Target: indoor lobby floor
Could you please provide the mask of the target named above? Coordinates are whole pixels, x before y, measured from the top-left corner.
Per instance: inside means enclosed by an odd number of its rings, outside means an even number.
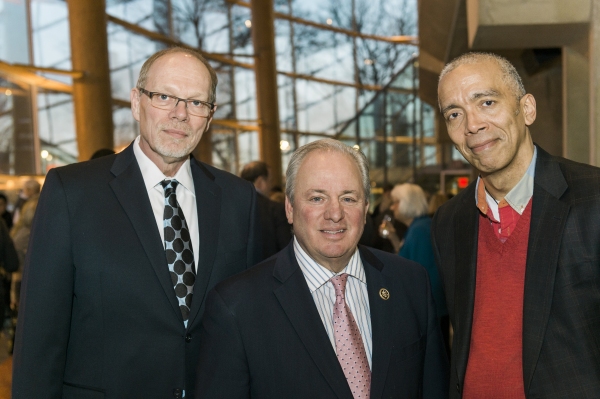
[[[12,364],[12,357],[8,353],[8,347],[6,339],[6,334],[3,330],[0,334],[0,399],[10,399],[11,397]]]

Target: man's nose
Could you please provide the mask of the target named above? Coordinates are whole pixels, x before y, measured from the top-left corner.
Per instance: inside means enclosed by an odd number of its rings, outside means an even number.
[[[343,219],[344,215],[343,207],[342,206],[339,201],[335,200],[336,201],[331,201],[328,205],[325,215],[325,218],[330,220],[334,222],[338,222]]]
[[[189,116],[188,114],[187,107],[187,103],[185,100],[181,99],[177,99],[177,101],[174,107],[171,111],[171,116],[176,118],[181,121],[187,120]]]
[[[472,111],[473,112],[467,112],[466,115],[467,128],[469,133],[477,133],[486,129],[488,125],[487,121],[480,113]]]

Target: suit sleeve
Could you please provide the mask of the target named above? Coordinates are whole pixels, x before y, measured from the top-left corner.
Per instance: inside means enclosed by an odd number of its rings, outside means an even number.
[[[248,365],[240,333],[234,316],[216,290],[212,289],[208,296],[200,334],[200,347],[199,358],[196,376],[196,390],[195,399],[211,398],[238,399],[250,398],[250,379]]]
[[[41,195],[31,231],[31,243],[24,266],[19,314],[14,351],[12,397],[16,399],[25,398],[61,398],[71,319],[71,310],[73,298],[74,268],[71,250],[71,240],[67,199],[60,177],[55,170],[51,170],[48,175]]]
[[[0,233],[2,245],[2,251],[1,255],[2,263],[3,268],[8,272],[15,272],[18,270],[19,264],[18,254],[17,253],[13,242],[10,236],[7,227],[2,221],[0,224]]]
[[[448,361],[439,324],[437,317],[429,280],[426,275],[427,294],[428,324],[427,339],[423,377],[423,398],[448,398],[449,372]]]

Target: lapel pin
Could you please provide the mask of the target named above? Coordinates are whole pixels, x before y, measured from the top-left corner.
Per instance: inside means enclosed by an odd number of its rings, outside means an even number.
[[[390,295],[389,291],[385,288],[381,288],[379,291],[379,294],[382,299],[387,301],[390,297]]]

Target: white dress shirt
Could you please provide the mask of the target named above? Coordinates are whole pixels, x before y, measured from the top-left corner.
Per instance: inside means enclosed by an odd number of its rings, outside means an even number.
[[[174,177],[167,177],[162,172],[143,152],[139,145],[140,135],[135,139],[134,146],[134,153],[142,174],[145,186],[146,187],[158,229],[164,246],[164,227],[163,223],[164,203],[164,190],[161,183],[164,180],[176,179],[179,183],[176,190],[177,200],[183,211],[190,234],[194,256],[196,272],[197,272],[199,255],[199,230],[195,189],[191,171],[190,159],[188,158],[180,168]]]
[[[336,352],[333,323],[333,312],[336,299],[335,290],[331,278],[344,273],[348,273],[345,295],[346,301],[358,325],[370,367],[372,370],[372,331],[368,293],[364,268],[357,248],[347,266],[337,274],[320,265],[309,256],[302,248],[294,236],[293,246],[296,258],[306,280],[312,296],[334,350]]]

